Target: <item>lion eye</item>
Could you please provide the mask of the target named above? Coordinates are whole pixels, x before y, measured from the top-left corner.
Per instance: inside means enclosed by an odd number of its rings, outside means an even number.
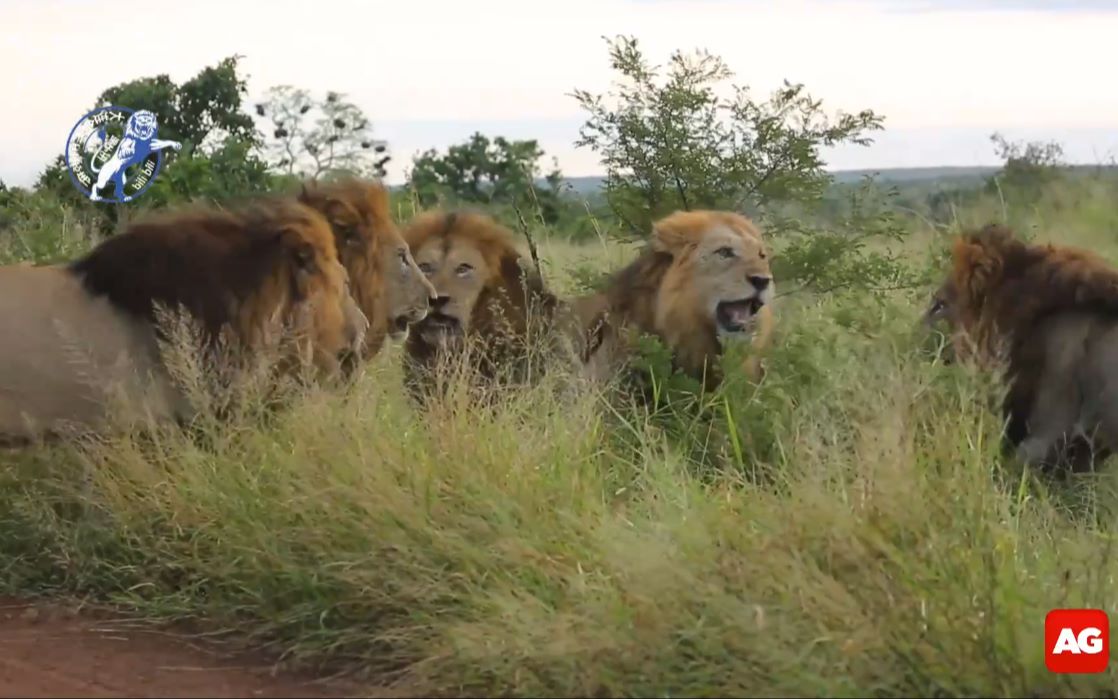
[[[736,256],[732,248],[726,246],[719,248],[715,251],[716,255],[725,259],[730,259]]]
[[[348,243],[351,242],[355,242],[357,238],[357,233],[356,226],[348,224],[335,224],[335,229],[342,240]]]
[[[418,265],[421,272],[428,276],[432,274],[434,270],[432,265],[427,262],[423,262]]]
[[[459,276],[465,276],[474,270],[473,266],[467,263],[461,263],[456,269],[456,274]]]

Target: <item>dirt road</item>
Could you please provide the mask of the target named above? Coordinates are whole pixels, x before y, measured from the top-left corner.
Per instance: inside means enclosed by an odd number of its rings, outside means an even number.
[[[301,678],[272,676],[268,663],[258,660],[233,659],[213,651],[204,650],[188,638],[140,629],[75,612],[63,607],[0,598],[0,697],[84,696],[89,697],[303,697],[384,696],[336,683],[328,686]]]

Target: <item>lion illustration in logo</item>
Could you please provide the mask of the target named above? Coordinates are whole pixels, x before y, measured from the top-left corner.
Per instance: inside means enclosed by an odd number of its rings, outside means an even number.
[[[176,151],[181,150],[181,143],[169,140],[160,140],[155,138],[158,126],[155,114],[146,110],[138,110],[131,115],[126,123],[123,136],[109,160],[99,167],[96,164],[98,157],[104,150],[106,135],[103,127],[88,137],[85,145],[87,152],[91,145],[88,141],[93,140],[94,151],[89,160],[89,169],[99,176],[91,188],[89,197],[91,201],[104,201],[98,192],[113,183],[116,201],[128,202],[134,197],[125,194],[124,188],[128,180],[127,171],[130,167],[143,164],[151,154],[170,147]]]

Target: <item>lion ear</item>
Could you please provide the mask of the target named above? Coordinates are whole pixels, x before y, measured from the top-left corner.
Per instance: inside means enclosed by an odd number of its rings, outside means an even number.
[[[281,254],[289,260],[291,267],[291,287],[295,301],[303,301],[309,294],[309,284],[311,276],[316,272],[317,264],[315,247],[295,231],[285,230],[276,234],[275,241],[280,249]]]
[[[693,244],[684,231],[668,225],[663,222],[653,224],[651,246],[654,251],[667,254],[676,257]]]

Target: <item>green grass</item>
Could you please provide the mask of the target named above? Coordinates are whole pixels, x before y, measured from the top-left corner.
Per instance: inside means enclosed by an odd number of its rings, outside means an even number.
[[[202,425],[202,442],[166,430],[150,438],[128,435],[3,458],[0,476],[0,592],[89,596],[151,619],[191,619],[305,665],[362,672],[372,681],[447,695],[560,696],[901,696],[1113,696],[1118,689],[1115,670],[1092,676],[1052,676],[1043,662],[1043,617],[1053,606],[1117,607],[1113,472],[1056,484],[1024,472],[999,452],[998,386],[990,378],[934,361],[915,325],[928,290],[916,289],[873,300],[859,294],[790,297],[780,304],[777,340],[761,387],[735,387],[715,406],[713,438],[701,420],[669,422],[615,406],[558,371],[489,411],[471,409],[461,393],[421,414],[401,391],[399,347],[390,345],[349,392],[311,391],[263,425],[247,418],[225,426]],[[1067,206],[1021,212],[1060,241],[1091,243],[1118,261],[1118,207],[1106,209],[1103,189]],[[572,289],[578,263],[614,266],[628,257],[627,248],[542,242],[550,282]],[[924,228],[908,242],[915,261],[943,234]]]

